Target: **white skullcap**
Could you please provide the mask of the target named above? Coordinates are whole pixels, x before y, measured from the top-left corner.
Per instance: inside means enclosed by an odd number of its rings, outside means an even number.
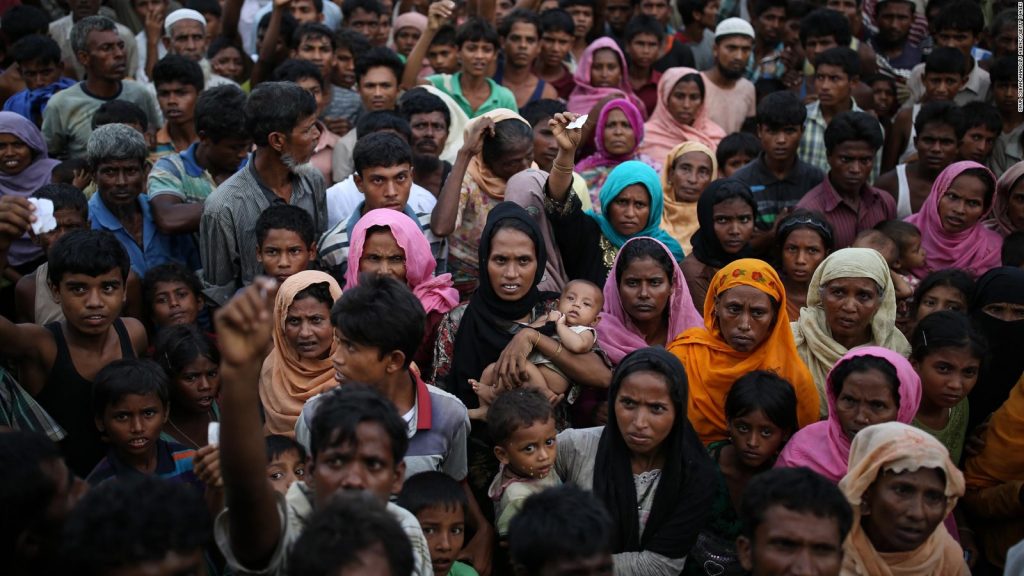
[[[755,36],[754,30],[750,23],[738,17],[732,17],[724,20],[718,24],[714,34],[716,40],[724,36],[735,35],[742,35],[747,36],[753,39]]]
[[[170,35],[172,26],[182,20],[193,20],[199,22],[205,30],[207,23],[204,16],[199,12],[192,9],[183,8],[173,11],[165,17],[164,28],[165,35]]]

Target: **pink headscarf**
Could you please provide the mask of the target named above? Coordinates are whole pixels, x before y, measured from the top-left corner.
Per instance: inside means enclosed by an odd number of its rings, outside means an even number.
[[[389,228],[398,245],[405,251],[406,265],[406,283],[420,301],[427,315],[436,310],[442,314],[451,310],[459,304],[459,294],[452,286],[451,273],[434,277],[436,265],[429,243],[417,223],[403,212],[390,209],[375,209],[362,216],[355,225],[350,241],[349,258],[345,277],[346,289],[358,286],[359,264],[363,251],[368,229],[375,226],[381,226]]]
[[[990,185],[994,194],[996,183],[996,177],[981,164],[970,161],[961,161],[950,165],[942,171],[935,181],[928,197],[919,212],[908,217],[904,220],[917,226],[921,231],[922,245],[926,253],[926,268],[913,270],[915,276],[922,278],[932,271],[950,268],[964,269],[977,278],[989,270],[1001,265],[1000,251],[1002,244],[1002,236],[984,226],[985,217],[991,212],[994,198],[990,196],[988,209],[970,229],[954,234],[945,232],[939,214],[939,201],[959,175],[968,169],[983,169],[990,180]]]
[[[598,167],[613,166],[629,160],[635,159],[637,147],[644,140],[644,119],[639,109],[628,100],[619,98],[609,102],[602,108],[597,121],[594,140],[597,152],[580,161],[576,166],[576,171],[581,172]],[[610,112],[617,109],[622,111],[633,130],[636,144],[627,154],[618,156],[610,154],[605,148],[604,143],[605,125]]]
[[[623,53],[615,41],[607,37],[602,37],[589,45],[580,58],[574,75],[575,87],[570,95],[567,105],[568,111],[580,114],[587,114],[598,101],[612,93],[621,92],[630,100],[643,116],[647,115],[646,108],[641,99],[636,96],[629,81],[627,63]],[[591,85],[591,70],[594,54],[600,49],[609,49],[615,52],[619,60],[621,68],[621,78],[619,87],[595,87]]]
[[[715,152],[718,144],[726,135],[725,131],[717,124],[710,119],[706,98],[698,111],[692,126],[681,124],[674,119],[668,109],[668,101],[673,90],[683,77],[692,74],[700,74],[693,68],[677,67],[666,70],[662,75],[658,85],[658,105],[645,125],[646,135],[639,148],[639,152],[649,155],[655,160],[664,164],[666,158],[670,151],[682,142],[695,141],[703,144]]]
[[[832,374],[835,370],[834,366],[827,378],[828,419],[808,426],[798,431],[784,448],[776,463],[776,467],[794,467],[805,466],[836,483],[847,473],[849,455],[852,442],[843,431],[836,412],[836,399],[833,392]],[[885,360],[895,368],[898,381],[899,406],[896,421],[909,425],[915,416],[920,404],[922,389],[920,378],[911,365],[903,356],[886,348],[875,346],[866,346],[850,350],[837,362],[837,366],[852,358],[863,356],[871,356]]]
[[[604,350],[614,366],[618,365],[624,357],[635,350],[649,346],[645,339],[624,309],[620,298],[616,272],[622,254],[630,243],[642,240],[655,242],[666,253],[674,268],[672,279],[673,292],[668,303],[668,331],[666,344],[687,329],[705,325],[702,316],[695,308],[684,277],[670,250],[660,241],[647,237],[635,237],[627,241],[619,251],[612,269],[607,278],[603,289],[604,303],[597,330],[600,347]]]
[[[422,14],[414,11],[411,11],[400,14],[393,22],[392,29],[396,32],[403,28],[410,27],[419,30],[421,33],[425,31],[428,23],[428,18]]]

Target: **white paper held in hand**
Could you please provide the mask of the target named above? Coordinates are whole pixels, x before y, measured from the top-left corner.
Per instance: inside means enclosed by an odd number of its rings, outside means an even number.
[[[38,198],[29,198],[28,200],[35,208],[34,214],[36,219],[31,225],[33,233],[37,235],[49,232],[57,228],[57,223],[54,216],[54,206],[52,201],[48,199]]]
[[[210,422],[208,425],[208,445],[219,445],[219,430],[220,426],[219,422]]]
[[[565,129],[575,129],[582,128],[584,124],[585,124],[587,120],[589,115],[585,114],[578,117],[567,125]]]

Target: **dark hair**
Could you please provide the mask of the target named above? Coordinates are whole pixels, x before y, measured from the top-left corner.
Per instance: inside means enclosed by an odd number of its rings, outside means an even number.
[[[360,139],[365,136],[375,132],[386,131],[393,131],[403,136],[407,143],[411,138],[411,128],[409,122],[397,112],[393,110],[381,110],[366,112],[361,115],[356,123],[356,132],[360,135]]]
[[[971,129],[977,127],[983,127],[997,135],[1001,135],[1003,126],[1002,119],[997,109],[993,105],[986,102],[976,101],[965,104],[962,108],[963,113],[966,120],[965,129],[965,133]]]
[[[961,77],[965,76],[965,69],[967,62],[966,58],[961,51],[955,48],[938,46],[934,48],[925,61],[925,65],[924,74],[955,74]]]
[[[914,124],[915,131],[918,138],[929,124],[944,124],[953,127],[958,142],[962,139],[966,131],[966,120],[962,109],[953,102],[947,101],[930,101],[922,104]]]
[[[541,99],[530,102],[520,109],[520,115],[536,130],[540,122],[545,119],[553,117],[556,113],[564,113],[566,110],[566,104],[560,100],[550,99]]]
[[[196,102],[194,112],[196,131],[216,143],[228,138],[247,138],[245,114],[246,95],[239,87],[232,85],[222,85],[208,88],[201,93]]]
[[[92,405],[94,418],[102,418],[107,407],[119,401],[127,395],[144,395],[155,394],[166,409],[169,402],[169,387],[167,377],[159,365],[150,360],[134,358],[124,358],[111,362],[98,372],[92,386]]]
[[[158,87],[162,84],[177,82],[194,87],[197,94],[203,91],[205,82],[202,69],[198,63],[184,56],[176,54],[168,54],[158,61],[153,68],[152,77],[154,86]]]
[[[353,151],[353,164],[355,173],[362,175],[365,169],[379,167],[392,167],[404,164],[412,164],[413,157],[412,150],[407,141],[393,133],[380,131],[363,135],[359,138]]]
[[[56,184],[61,184],[72,185],[74,181],[75,172],[81,170],[89,170],[89,165],[87,159],[83,156],[72,157],[61,162],[54,167],[51,172],[51,183]]]
[[[442,507],[446,509],[456,509],[461,508],[464,512],[468,507],[468,500],[465,492],[460,483],[445,473],[438,471],[428,471],[416,474],[405,480],[402,490],[397,499],[396,504],[415,515],[425,508]]]
[[[1011,7],[1003,10],[993,15],[989,25],[988,33],[990,42],[994,40],[1004,28],[1011,27],[1016,28],[1017,11]],[[1007,55],[1003,57],[1011,58],[1011,61],[1015,62],[1011,55]]]
[[[788,90],[774,93],[768,95],[757,104],[756,124],[775,130],[794,125],[802,127],[806,119],[807,113],[806,107],[802,104],[796,94]]]
[[[148,308],[151,312],[158,283],[172,283],[177,282],[185,285],[199,302],[202,297],[202,283],[194,272],[177,262],[172,261],[150,268],[143,279],[143,298]]]
[[[805,209],[797,209],[779,221],[777,228],[775,244],[781,252],[790,234],[794,231],[804,229],[817,233],[821,239],[827,253],[835,249],[834,232],[832,225],[822,213]]]
[[[30,62],[61,64],[61,53],[59,45],[51,38],[44,35],[33,34],[21,38],[10,47],[11,60],[20,65]]]
[[[213,340],[193,325],[175,325],[161,329],[156,336],[153,358],[164,372],[169,381],[175,379],[184,371],[186,367],[200,357],[205,358],[215,364],[220,364],[220,354]]]
[[[371,47],[370,41],[360,32],[351,28],[341,27],[335,34],[335,40],[336,50],[344,48],[350,51],[353,56],[367,52]]]
[[[84,274],[95,278],[116,268],[120,271],[122,281],[126,281],[130,270],[130,261],[126,250],[112,233],[104,230],[72,230],[57,240],[50,249],[48,256],[47,280],[53,286],[58,286],[65,274]]]
[[[0,17],[0,29],[9,46],[30,35],[47,35],[51,18],[45,11],[38,7],[29,5],[20,4],[9,7]]]
[[[694,12],[703,12],[707,5],[707,0],[676,0],[676,6],[685,27],[695,22],[693,15]]]
[[[450,25],[444,25],[439,29],[430,43],[429,47],[440,46],[456,46],[456,35],[455,28]]]
[[[931,27],[937,34],[945,30],[966,31],[977,37],[983,32],[985,25],[985,18],[980,5],[976,2],[969,0],[956,0],[943,7]]]
[[[823,65],[831,65],[840,67],[849,78],[859,77],[861,70],[859,55],[853,50],[846,46],[838,46],[826,50],[818,55],[814,63],[816,69]]]
[[[838,545],[842,545],[853,524],[853,511],[845,496],[834,483],[805,467],[791,468],[775,468],[756,475],[750,482],[744,492],[740,508],[741,534],[753,542],[758,527],[765,521],[765,514],[774,506],[780,506],[789,511],[813,515],[818,518],[836,519],[839,536]]]
[[[491,44],[496,50],[500,48],[500,40],[497,32],[491,24],[482,18],[475,17],[471,17],[456,28],[456,45],[460,48],[467,42],[485,42]]]
[[[504,446],[510,439],[516,430],[531,426],[536,423],[544,423],[553,418],[553,411],[550,403],[539,391],[528,388],[520,388],[501,392],[494,401],[487,414],[487,426],[492,440],[495,446]]]
[[[332,52],[337,49],[337,42],[333,33],[330,28],[319,22],[306,22],[299,25],[291,35],[290,40],[289,49],[297,50],[304,39],[308,37],[314,39],[323,38],[327,39],[331,46]],[[317,12],[322,12],[322,9],[318,9]]]
[[[385,15],[386,11],[382,3],[377,0],[345,0],[341,6],[343,17],[343,21],[349,21],[353,14],[358,9],[381,16]]]
[[[865,142],[873,152],[881,148],[884,140],[881,128],[877,119],[869,114],[862,112],[848,111],[836,115],[828,125],[824,134],[824,140],[827,153],[831,154],[839,145],[851,141]]]
[[[695,84],[699,91],[702,102],[705,98],[706,94],[706,90],[703,78],[700,73],[688,73],[681,77],[672,88],[674,90],[676,85],[686,82],[691,82]]]
[[[1001,262],[1003,266],[1021,267],[1024,263],[1024,230],[1017,230],[1004,238],[1003,244],[1001,250]]]
[[[291,437],[275,434],[265,436],[265,444],[267,463],[271,462],[279,456],[288,451],[293,450],[298,454],[301,460],[305,461],[307,458],[306,450],[301,444]]]
[[[868,74],[863,78],[863,82],[868,86],[872,86],[875,82],[885,82],[889,87],[895,97],[897,90],[897,84],[895,79],[880,73]],[[904,1],[902,0],[891,0],[894,1]]]
[[[909,6],[913,17],[916,11],[916,6],[913,0],[882,0],[876,3],[875,12],[875,19],[877,20],[883,7],[892,4],[901,4]]]
[[[311,94],[294,83],[286,82],[264,82],[256,86],[249,95],[245,109],[246,129],[256,145],[263,147],[268,146],[270,134],[276,132],[290,135],[301,119],[313,116],[317,110],[316,101]]]
[[[498,35],[502,38],[506,38],[510,33],[515,23],[522,23],[534,26],[539,40],[540,32],[540,22],[539,17],[534,11],[525,9],[514,9],[506,15],[498,29]]]
[[[837,400],[841,394],[846,380],[852,373],[861,373],[876,370],[883,374],[891,389],[896,406],[900,405],[901,400],[899,392],[900,383],[896,369],[888,360],[880,357],[868,355],[862,355],[838,361],[833,368],[828,377],[830,388],[829,394]]]
[[[74,573],[89,576],[100,576],[121,568],[162,560],[171,552],[192,553],[203,548],[212,540],[212,521],[200,494],[190,485],[153,476],[135,474],[121,477],[92,488],[76,505],[64,527],[63,558]]]
[[[744,416],[760,409],[770,421],[782,430],[787,436],[793,434],[798,428],[796,410],[797,400],[793,385],[772,371],[755,370],[737,379],[730,389],[726,399],[725,412],[728,421]]]
[[[399,110],[401,114],[410,124],[414,115],[439,112],[443,115],[446,126],[451,127],[451,113],[444,101],[438,96],[430,92],[424,88],[414,88],[405,92],[398,100]]]
[[[293,299],[293,302],[308,298],[312,298],[317,301],[325,304],[329,310],[335,301],[330,291],[330,284],[327,282],[319,282],[311,284],[297,293]]]
[[[53,203],[53,208],[55,212],[59,210],[74,210],[80,213],[83,217],[87,217],[88,211],[88,201],[83,192],[77,188],[69,184],[52,183],[44,185],[35,191],[32,195],[33,198],[48,199]]]
[[[395,76],[396,82],[400,82],[404,71],[404,65],[395,53],[384,47],[374,47],[366,52],[356,57],[355,66],[355,74],[357,82],[361,81],[371,68],[384,67],[390,69]]]
[[[374,274],[360,276],[358,286],[348,289],[335,304],[331,312],[331,321],[348,339],[358,344],[379,349],[380,358],[394,351],[401,351],[405,356],[403,368],[408,368],[423,338],[425,327],[425,313],[421,303],[406,286],[395,279]]]
[[[257,219],[254,229],[259,247],[261,247],[270,231],[275,229],[292,231],[298,235],[307,247],[312,246],[316,239],[314,226],[312,218],[306,210],[297,206],[289,205],[272,205],[263,211]]]
[[[972,309],[976,288],[975,280],[964,270],[949,268],[930,273],[920,283],[915,290],[911,306],[911,317],[916,317],[922,300],[927,293],[937,287],[948,287],[959,291],[964,295],[966,310]]]
[[[343,573],[343,568],[359,566],[363,553],[382,554],[387,560],[389,576],[407,576],[413,573],[415,559],[409,538],[396,518],[382,503],[365,492],[346,492],[337,495],[324,507],[315,511],[293,546],[289,557],[287,573],[291,576],[329,576]]]
[[[31,561],[23,557],[20,535],[26,532],[50,533],[59,531],[59,526],[49,526],[53,521],[47,513],[58,487],[56,480],[43,466],[61,459],[60,452],[52,441],[43,434],[15,429],[0,431],[0,467],[5,471],[0,477],[0,505],[5,512],[5,520],[0,523],[0,549],[9,566],[13,558],[15,568]]]
[[[671,286],[674,280],[674,263],[670,254],[654,240],[641,237],[624,245],[621,249],[615,269],[616,286],[620,283],[625,269],[634,262],[643,259],[652,259],[665,273]]]
[[[988,350],[988,344],[984,335],[973,326],[965,312],[943,310],[932,313],[920,320],[915,327],[910,339],[912,348],[912,359],[920,362],[937,351],[948,348],[969,348],[972,355],[980,361],[984,361]]]
[[[665,28],[655,17],[644,14],[639,14],[634,16],[628,21],[624,31],[623,40],[626,45],[640,34],[650,34],[656,37],[659,44],[664,41],[665,33]]]
[[[896,243],[901,254],[905,250],[909,249],[915,240],[920,240],[921,236],[920,230],[913,224],[900,220],[888,220],[877,223],[874,228],[890,238]]]
[[[1016,81],[1017,65],[1016,57],[1008,56],[999,57],[994,60],[989,70],[990,80],[993,85],[997,83],[1010,83]]]
[[[481,158],[486,165],[492,167],[500,163],[503,157],[509,153],[515,146],[519,146],[524,142],[533,142],[533,131],[531,126],[517,119],[507,119],[495,123],[493,136],[485,133]]]
[[[407,426],[392,402],[375,389],[360,383],[347,383],[324,395],[317,407],[310,426],[310,448],[313,459],[321,452],[329,447],[357,441],[356,429],[360,423],[376,423],[382,427],[390,439],[393,466],[399,466],[405,456],[409,441],[406,432]]]
[[[208,14],[212,14],[218,17],[222,17],[222,9],[220,3],[216,0],[189,0],[185,3],[185,7],[191,9],[195,10],[205,15]]]
[[[561,8],[547,10],[540,14],[541,30],[541,34],[549,32],[562,32],[570,35],[574,35],[575,29],[575,24],[570,14]]]
[[[450,172],[450,165],[435,156],[427,154],[413,154],[412,164],[413,168],[414,180],[441,172],[440,182],[443,184]]]
[[[274,69],[272,76],[272,80],[276,82],[292,82],[296,83],[300,80],[308,78],[313,78],[322,88],[325,84],[324,78],[319,67],[309,61],[292,58],[283,62]]]
[[[733,132],[722,139],[716,151],[716,159],[720,169],[725,165],[728,160],[737,155],[744,153],[752,158],[756,157],[762,152],[762,147],[759,139],[755,136],[747,132]]]
[[[545,490],[528,498],[523,505],[519,513],[512,518],[508,531],[509,554],[518,574],[540,574],[546,564],[559,560],[593,557],[599,554],[611,555],[614,526],[611,517],[601,501],[592,494],[572,484],[567,484]]]
[[[102,103],[92,116],[91,125],[93,130],[101,126],[118,123],[127,124],[138,124],[144,132],[149,129],[149,124],[147,114],[136,104],[125,100],[115,99]]]
[[[786,0],[755,0],[752,6],[751,14],[753,18],[757,18],[763,14],[766,11],[773,8],[780,8],[785,12],[787,5]]]
[[[801,45],[805,47],[809,39],[830,36],[834,37],[838,46],[849,46],[852,36],[848,20],[844,15],[836,11],[824,8],[819,8],[809,13],[801,20],[799,34]]]
[[[285,10],[281,15],[281,25],[279,38],[290,39],[295,30],[299,24],[290,11]],[[257,33],[261,30],[266,30],[269,26],[270,19],[273,12],[268,12],[262,15],[256,26]]]

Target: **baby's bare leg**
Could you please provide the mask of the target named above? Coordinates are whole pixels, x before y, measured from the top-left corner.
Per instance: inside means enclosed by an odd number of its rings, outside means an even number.
[[[545,367],[531,364],[527,368],[528,380],[522,383],[523,386],[540,391],[553,405],[561,401],[568,387],[568,380],[555,371]]]
[[[479,381],[470,379],[469,382],[478,398],[479,404],[479,408],[473,408],[468,410],[470,418],[476,420],[485,420],[489,406],[492,404],[498,392],[494,378],[495,364],[493,363],[486,367]]]

